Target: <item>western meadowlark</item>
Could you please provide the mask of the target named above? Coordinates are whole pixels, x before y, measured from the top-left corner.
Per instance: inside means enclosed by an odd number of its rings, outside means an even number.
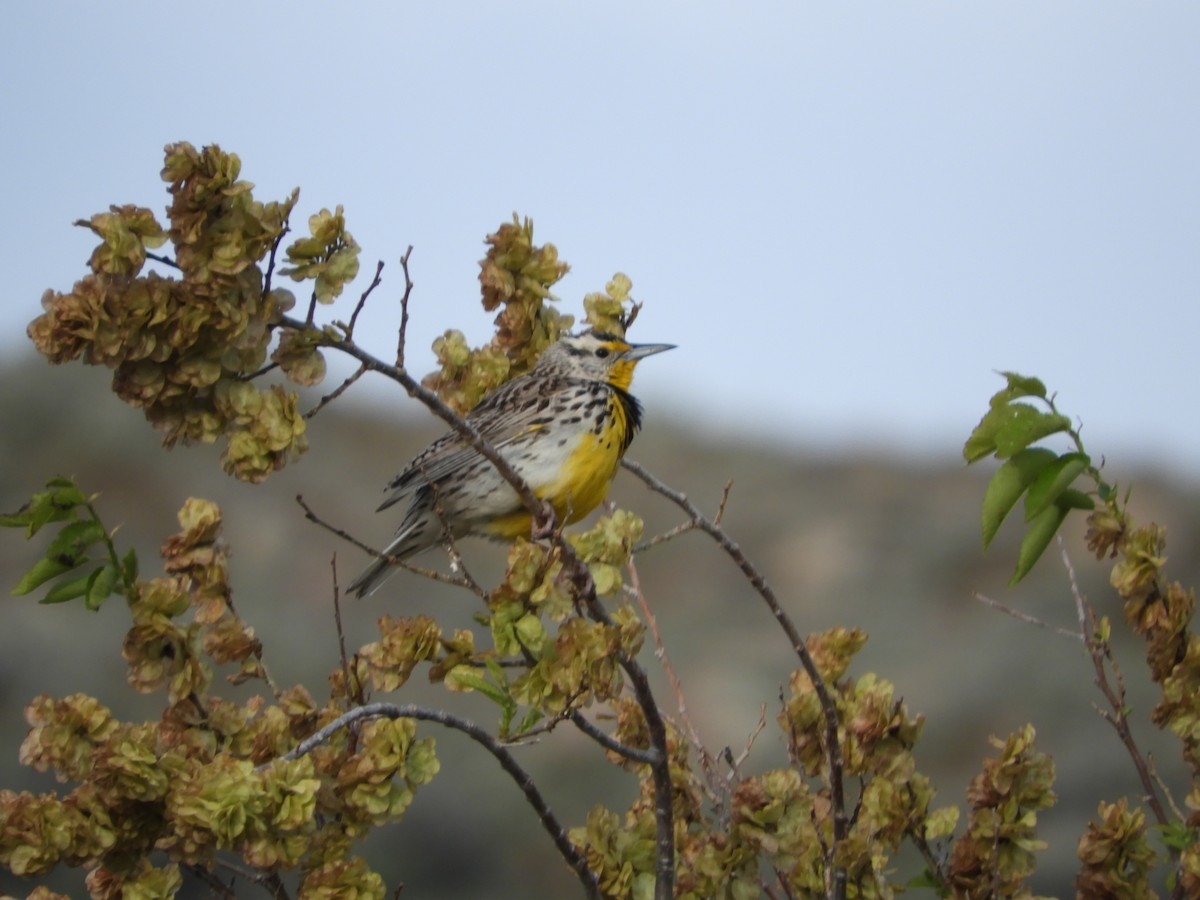
[[[532,370],[504,384],[481,401],[466,418],[519,473],[538,497],[551,503],[559,522],[572,523],[584,517],[604,499],[620,462],[641,423],[641,405],[628,391],[637,362],[674,346],[669,344],[633,344],[606,332],[586,332],[578,336],[565,336],[545,350]],[[378,511],[405,501],[408,507],[395,537],[382,554],[347,589],[360,597],[373,589],[392,562],[410,557],[446,539],[470,534],[510,540],[531,533],[531,516],[514,489],[488,460],[452,431],[427,446],[385,489],[390,492]]]

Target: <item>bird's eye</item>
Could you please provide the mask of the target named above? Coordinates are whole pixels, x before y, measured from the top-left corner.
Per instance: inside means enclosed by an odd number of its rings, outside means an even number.
[[[610,350],[604,347],[600,347],[595,351],[595,355],[599,358],[603,359],[608,357],[610,354]]]

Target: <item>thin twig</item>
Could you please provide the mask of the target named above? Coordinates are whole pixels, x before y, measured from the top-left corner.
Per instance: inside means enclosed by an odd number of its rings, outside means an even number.
[[[715,514],[713,518],[713,524],[719,526],[722,522],[733,484],[732,479],[727,481],[723,491],[722,497]]]
[[[264,375],[279,367],[279,362],[271,362],[262,366],[254,372],[242,374],[237,376],[237,380],[242,381],[251,381]]]
[[[1063,539],[1059,536],[1059,548],[1067,572],[1081,631],[1086,636],[1086,644],[1095,674],[1094,683],[1104,696],[1109,706],[1109,710],[1097,709],[1101,716],[1112,725],[1133,763],[1145,793],[1145,799],[1160,826],[1166,826],[1170,820],[1160,800],[1154,779],[1133,735],[1126,712],[1125,691],[1123,679],[1112,655],[1108,641],[1101,637],[1094,611],[1079,587],[1074,568],[1066,551]],[[1108,676],[1108,668],[1112,669],[1116,687],[1111,683]]]
[[[634,546],[631,551],[631,555],[636,555],[675,538],[683,534],[694,530],[698,527],[696,521],[688,520],[669,530],[653,537]]]
[[[186,870],[202,881],[218,896],[231,900],[237,900],[237,895],[232,885],[227,885],[212,872],[200,864],[186,864]]]
[[[1011,617],[1023,622],[1052,632],[1058,635],[1086,644],[1086,637],[1082,632],[1074,631],[1053,625],[1043,620],[1003,604],[977,591],[973,596],[978,601]]]
[[[256,872],[245,868],[224,858],[217,858],[214,863],[219,867],[252,884],[262,887],[276,900],[288,900],[289,896],[282,882],[277,874],[273,872]]]
[[[340,661],[343,674],[344,684],[348,699],[361,703],[364,700],[352,679],[348,659],[340,605],[340,591],[338,581],[336,552],[330,559],[333,593],[333,605],[336,630],[339,648]]]
[[[334,734],[360,720],[383,717],[394,719],[405,718],[434,722],[465,734],[490,753],[517,784],[565,860],[577,875],[588,897],[600,900],[601,896],[595,876],[588,867],[586,859],[569,838],[564,828],[552,811],[531,777],[520,765],[510,751],[487,731],[469,720],[440,710],[423,708],[413,705],[399,705],[384,703],[372,703],[348,711],[307,738],[281,759],[288,760],[299,758],[331,738]]]
[[[1178,821],[1185,821],[1187,817],[1177,804],[1171,792],[1159,774],[1152,754],[1147,753],[1147,765],[1151,774],[1166,800],[1171,809],[1174,818]]]
[[[906,831],[913,843],[917,848],[925,862],[929,872],[942,888],[948,887],[948,880],[941,862],[931,848],[925,836],[922,823],[915,827],[911,827]]]
[[[634,324],[643,306],[643,303],[636,301],[632,302],[628,313],[621,315],[620,319],[623,330],[627,332],[630,327]]]
[[[405,287],[401,299],[401,319],[398,334],[396,365],[402,369],[405,364],[406,333],[409,319],[409,301],[414,285],[410,275],[409,262],[413,249],[410,244],[400,260],[405,283]]]
[[[685,495],[669,487],[636,462],[625,458],[621,464],[639,478],[652,490],[674,502],[704,531],[711,536],[734,562],[767,605],[784,632],[812,684],[822,710],[825,728],[825,749],[830,771],[830,796],[833,820],[833,840],[826,853],[833,872],[831,896],[835,900],[844,900],[846,893],[846,872],[844,867],[836,864],[839,845],[847,838],[849,822],[845,808],[842,753],[838,735],[839,729],[838,713],[829,689],[795,624],[782,607],[766,579],[722,528],[704,515]]]
[[[296,500],[304,511],[306,519],[358,548],[374,558],[385,559],[391,564],[431,580],[478,592],[478,586],[467,580],[413,564],[390,555],[382,553],[363,542],[346,531],[335,526],[319,517],[308,505],[302,495],[297,495]]]
[[[161,263],[177,270],[181,268],[177,262],[172,258],[163,255],[152,253],[148,251],[145,254],[146,258]]]
[[[352,375],[345,379],[341,385],[329,394],[323,396],[317,404],[310,410],[303,415],[306,420],[311,419],[327,405],[339,397],[363,375],[368,370],[364,367],[360,366]]]
[[[716,762],[705,746],[688,712],[686,701],[681,684],[667,654],[655,617],[644,595],[635,563],[631,555],[627,565],[630,581],[629,591],[634,597],[651,633],[655,646],[655,654],[675,695],[678,714],[699,761],[709,790],[710,798],[716,807],[723,812],[727,806],[729,797],[725,784],[716,772]]]
[[[310,296],[308,309],[304,325],[305,329],[312,329],[314,326],[315,311],[318,301],[316,292],[314,288]]]
[[[727,780],[732,783],[736,779],[739,769],[750,756],[755,742],[766,726],[766,704],[760,706],[760,717],[753,731],[748,735],[746,745],[740,754],[735,759],[728,747],[725,751],[726,759],[731,770]]]
[[[264,275],[262,295],[266,296],[270,292],[272,285],[272,281],[275,268],[277,252],[284,238],[290,231],[290,226],[285,219],[282,229],[273,242],[270,250],[267,269]]]
[[[384,268],[384,263],[381,259],[377,264],[373,279],[360,296],[352,313],[346,332],[348,338],[352,336],[358,316],[365,305],[371,293],[378,287],[381,282],[381,275]]]
[[[471,591],[486,604],[489,598],[489,594],[477,581],[466,566],[457,546],[456,540],[447,523],[437,483],[430,482],[434,498],[434,511],[442,525],[443,533],[442,546],[449,558],[451,571]]]
[[[660,756],[653,748],[644,750],[621,743],[598,727],[578,710],[571,710],[570,719],[576,727],[609,751],[635,762],[653,765],[659,762]]]

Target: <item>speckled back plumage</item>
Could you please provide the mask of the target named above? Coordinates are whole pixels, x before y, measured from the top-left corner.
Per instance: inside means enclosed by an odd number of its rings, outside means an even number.
[[[575,522],[601,503],[622,457],[641,424],[641,406],[628,390],[637,361],[672,345],[634,345],[604,332],[565,337],[547,348],[531,371],[508,382],[483,399],[466,418],[509,462],[538,496],[551,502],[560,521]],[[432,443],[386,486],[389,494],[379,510],[406,503],[404,520],[383,556],[404,560],[450,537],[474,534],[506,539],[529,535],[531,517],[515,491],[483,456],[466,444],[456,432],[449,432]],[[380,557],[348,589],[361,596],[375,587],[391,562]]]

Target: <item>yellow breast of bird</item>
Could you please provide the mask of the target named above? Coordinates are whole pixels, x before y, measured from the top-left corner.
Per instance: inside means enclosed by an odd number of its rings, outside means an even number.
[[[602,423],[597,427],[581,427],[562,448],[563,454],[549,472],[543,470],[538,477],[525,473],[530,479],[530,486],[538,497],[550,501],[559,522],[569,524],[584,518],[605,499],[627,444],[626,438],[629,422],[621,403],[610,399]],[[531,524],[529,512],[523,509],[513,514],[496,518],[485,526],[486,533],[509,539],[529,536]],[[558,445],[559,441],[547,434],[544,440],[547,445]]]

